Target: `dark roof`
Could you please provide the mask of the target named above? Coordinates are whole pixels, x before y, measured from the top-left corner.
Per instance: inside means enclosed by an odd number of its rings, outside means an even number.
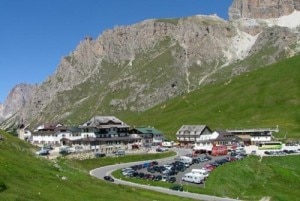
[[[71,132],[68,128],[64,126],[60,126],[50,130],[39,130],[32,133],[32,135],[36,136],[39,135],[53,135],[63,132]]]
[[[60,125],[61,125],[63,124],[55,123],[45,123],[44,125],[44,129],[53,129]]]
[[[162,132],[154,128],[150,127],[138,127],[131,130],[136,130],[143,134],[162,134]]]
[[[194,135],[198,135],[197,132],[201,134],[202,134],[202,132],[206,129],[208,129],[211,133],[211,130],[205,125],[184,125],[177,131],[176,135],[184,135],[186,132],[187,130],[187,135],[192,135],[190,134],[194,133]]]
[[[241,139],[237,136],[229,132],[225,131],[221,130],[223,131],[216,131],[219,133],[218,137],[214,140],[219,141],[241,141]]]
[[[81,131],[82,130],[78,127],[77,127],[71,126],[73,127],[68,127],[68,131],[69,130],[73,133],[80,133]]]
[[[79,126],[80,128],[91,127],[110,127],[114,126],[119,127],[130,127],[123,122],[117,118],[113,116],[96,116],[91,119],[83,124],[84,125]]]
[[[272,135],[268,132],[254,132],[256,133],[252,133],[251,136],[270,136]]]

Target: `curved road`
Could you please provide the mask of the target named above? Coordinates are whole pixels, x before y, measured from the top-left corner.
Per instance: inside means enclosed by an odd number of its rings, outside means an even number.
[[[126,181],[114,178],[116,180],[112,183],[126,185],[141,188],[151,190],[159,192],[178,196],[190,198],[198,200],[209,201],[238,201],[235,199],[227,198],[223,198],[214,196],[199,194],[187,192],[183,191],[183,192],[171,190],[166,188],[161,187],[144,185]],[[137,162],[125,163],[113,165],[97,168],[90,171],[90,175],[100,179],[103,179],[104,176],[109,175],[111,176],[111,173],[116,170],[128,167],[133,165],[140,164],[148,161],[141,161]],[[187,151],[183,149],[176,149],[177,155],[183,155],[188,152]],[[173,156],[168,158],[155,160],[157,161],[161,161],[172,160],[177,156]]]

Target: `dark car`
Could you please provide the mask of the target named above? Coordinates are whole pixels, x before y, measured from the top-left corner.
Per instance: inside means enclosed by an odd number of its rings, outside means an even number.
[[[135,172],[131,172],[133,173],[128,176],[132,177],[139,177],[139,172],[133,171]]]
[[[143,178],[145,174],[146,173],[140,172],[139,173],[138,178]]]
[[[138,165],[134,165],[130,167],[134,170],[137,170],[138,169]]]
[[[148,167],[147,170],[148,172],[153,173],[155,172],[154,168],[152,167]]]
[[[150,175],[148,179],[149,180],[153,180],[157,177],[154,175]]]
[[[152,166],[157,165],[158,165],[158,162],[157,161],[153,161],[151,162]]]
[[[110,176],[104,176],[104,180],[112,182],[114,182],[114,179]]]
[[[98,152],[94,154],[96,158],[106,157],[105,156],[107,155],[104,153],[98,153]]]
[[[173,190],[179,191],[183,191],[183,186],[181,185],[173,185],[175,186],[171,186],[170,189]]]
[[[153,170],[159,172],[160,172],[160,166],[153,166]]]
[[[151,174],[144,174],[143,179],[149,179],[151,176]]]
[[[167,180],[168,182],[173,183],[177,180],[176,179],[175,177],[169,177]]]
[[[166,174],[169,176],[176,175],[178,172],[179,171],[171,170]]]
[[[162,179],[162,175],[157,175],[154,180],[157,181],[163,180]]]
[[[208,163],[211,165],[215,167],[217,167],[221,165],[219,163],[215,161],[215,162]]]
[[[204,158],[205,162],[206,161],[212,160],[212,157],[206,155]]]

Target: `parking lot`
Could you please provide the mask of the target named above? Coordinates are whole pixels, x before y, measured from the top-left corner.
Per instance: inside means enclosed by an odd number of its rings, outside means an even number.
[[[239,160],[246,156],[246,154],[241,155],[237,154],[234,156],[229,155],[219,156],[212,156],[204,154],[198,154],[193,156],[186,154],[193,160],[189,165],[180,163],[180,155],[173,160],[167,160],[159,163],[155,161],[149,163],[145,163],[134,166],[129,167],[122,170],[123,175],[127,177],[132,177],[141,179],[146,180],[150,180],[160,182],[167,182],[179,184],[190,185],[203,186],[205,183],[205,177],[202,177],[201,182],[193,180],[189,182],[181,180],[187,173],[191,173],[193,169],[201,170],[199,169],[205,170],[208,174],[215,168],[225,163],[230,162],[235,160]],[[193,175],[198,175],[197,173]]]

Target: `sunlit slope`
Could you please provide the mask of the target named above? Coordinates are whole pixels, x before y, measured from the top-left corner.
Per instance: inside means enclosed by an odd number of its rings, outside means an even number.
[[[59,160],[56,162],[52,162],[40,157],[34,155],[35,148],[26,143],[0,130],[0,135],[4,136],[4,140],[0,140],[0,200],[3,201],[51,201],[84,201],[105,201],[116,200],[120,201],[137,200],[145,201],[160,200],[182,200],[182,198],[161,194],[160,193],[112,184],[92,177],[84,169],[72,168],[67,160]]]
[[[277,136],[281,137],[285,136],[290,137],[300,137],[300,59],[300,55],[295,57],[285,60],[273,65],[247,73],[221,83],[217,83],[180,97],[173,99],[147,111],[138,115],[124,116],[125,119],[129,124],[137,126],[141,125],[150,126],[154,126],[164,132],[169,138],[174,139],[176,131],[184,124],[205,124],[213,129],[221,129],[274,127],[279,126],[280,132]]]

